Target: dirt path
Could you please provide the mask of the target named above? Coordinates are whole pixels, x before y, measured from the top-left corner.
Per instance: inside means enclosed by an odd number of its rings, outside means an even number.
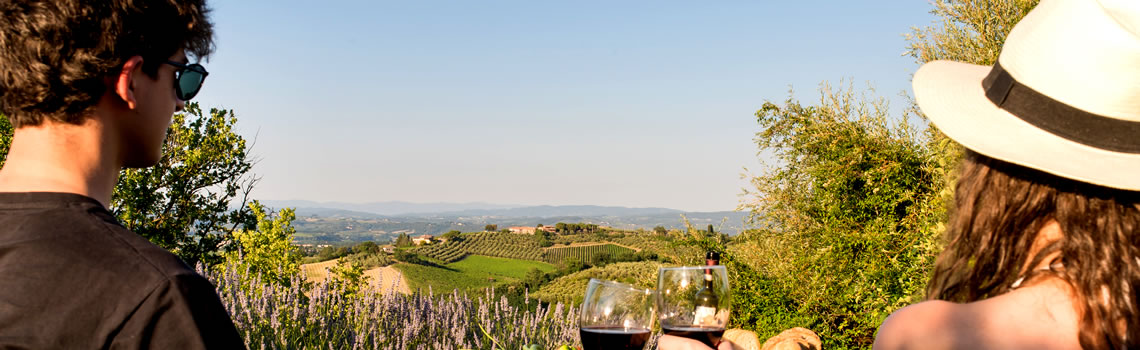
[[[317,263],[305,264],[300,266],[306,278],[312,282],[318,284],[324,281],[329,276],[328,268],[337,264],[338,259],[335,259]]]
[[[364,275],[369,278],[369,287],[381,292],[385,292],[395,287],[397,292],[404,294],[411,294],[411,290],[399,270],[390,266],[370,269],[364,271]],[[301,266],[307,279],[312,282],[318,284],[328,278],[328,268],[336,265],[337,259],[318,263],[306,264]]]
[[[402,294],[411,294],[411,291],[406,281],[399,270],[390,266],[380,267],[367,270],[363,274],[369,278],[369,286],[378,291],[386,293],[394,287],[396,291]]]

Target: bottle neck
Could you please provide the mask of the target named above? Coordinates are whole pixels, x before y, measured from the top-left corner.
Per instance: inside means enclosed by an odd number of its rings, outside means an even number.
[[[706,266],[712,266],[719,265],[719,261],[716,259],[710,259],[706,258]],[[706,281],[710,281],[711,279],[711,269],[706,268],[704,270]]]

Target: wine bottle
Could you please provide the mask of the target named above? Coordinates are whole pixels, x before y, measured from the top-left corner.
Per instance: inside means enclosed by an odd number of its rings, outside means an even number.
[[[718,310],[719,300],[717,296],[714,292],[713,279],[712,274],[710,269],[704,269],[704,286],[696,293],[694,302],[695,308],[693,323],[694,326],[717,326],[715,316]],[[713,266],[719,264],[719,253],[712,251],[706,252],[706,266]]]

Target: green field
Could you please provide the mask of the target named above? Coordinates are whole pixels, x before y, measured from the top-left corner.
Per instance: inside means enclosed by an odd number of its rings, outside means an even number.
[[[533,268],[546,272],[552,271],[556,268],[550,264],[535,261],[492,257],[476,255],[469,255],[464,259],[444,265],[447,269],[402,263],[393,266],[402,272],[405,279],[413,291],[421,288],[425,293],[430,285],[434,293],[447,293],[454,289],[462,291],[469,291],[520,280]]]

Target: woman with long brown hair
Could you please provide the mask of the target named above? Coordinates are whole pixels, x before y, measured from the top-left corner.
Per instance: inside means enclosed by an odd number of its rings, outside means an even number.
[[[944,61],[929,62],[914,75],[914,89],[919,106],[941,131],[967,148],[957,185],[943,253],[938,257],[927,291],[927,301],[898,310],[881,325],[874,347],[884,349],[1084,348],[1089,349],[1140,348],[1140,314],[1135,287],[1140,285],[1140,170],[1140,3],[1123,0],[1044,0],[1009,33],[996,65],[989,67]]]

